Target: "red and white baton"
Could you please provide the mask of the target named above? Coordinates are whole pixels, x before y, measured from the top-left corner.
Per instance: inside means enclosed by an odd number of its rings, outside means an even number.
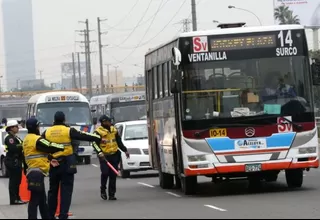
[[[111,163],[108,163],[110,162],[106,159],[104,159],[107,164],[113,171],[117,176],[119,176],[119,172],[113,167]]]

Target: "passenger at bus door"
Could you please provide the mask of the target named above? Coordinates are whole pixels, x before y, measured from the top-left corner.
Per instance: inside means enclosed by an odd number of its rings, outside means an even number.
[[[64,112],[59,111],[54,114],[54,125],[46,130],[42,135],[46,139],[51,142],[53,142],[64,145],[64,151],[52,154],[52,159],[55,159],[59,162],[59,166],[51,166],[49,176],[50,188],[48,194],[48,202],[49,208],[50,218],[53,219],[57,208],[57,198],[60,185],[61,187],[61,195],[60,212],[59,219],[67,219],[72,197],[74,182],[74,174],[77,173],[76,162],[76,152],[73,151],[72,140],[76,140],[92,142],[100,142],[105,143],[106,141],[97,135],[84,132],[74,129],[76,128],[68,127],[65,123],[66,120]],[[102,150],[97,146],[95,146],[99,156],[103,157]]]

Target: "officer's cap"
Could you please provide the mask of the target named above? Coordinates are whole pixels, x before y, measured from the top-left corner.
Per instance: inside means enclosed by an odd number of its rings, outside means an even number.
[[[36,118],[32,117],[33,118],[29,118],[26,122],[26,128],[29,129],[33,129],[37,128],[40,123]]]
[[[111,119],[111,118],[106,115],[102,115],[99,119],[100,123],[108,121],[109,122],[113,121]]]
[[[65,114],[61,111],[57,111],[54,116],[54,121],[57,122],[64,122],[65,120]]]

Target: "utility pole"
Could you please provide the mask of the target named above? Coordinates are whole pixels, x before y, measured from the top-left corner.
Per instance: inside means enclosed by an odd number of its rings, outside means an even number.
[[[87,18],[86,21],[86,32],[87,38],[86,36],[87,43],[86,41],[87,47],[87,52],[88,68],[88,72],[89,86],[88,84],[89,88],[89,96],[92,97],[92,83],[91,66],[91,58],[90,43],[90,39],[89,26],[89,22]]]
[[[101,30],[101,22],[107,20],[107,19],[102,20],[98,17],[97,16],[98,32],[98,40],[99,54],[100,70],[100,80],[101,86],[100,90],[102,95],[104,91],[104,80],[103,67],[103,63],[102,50],[103,46],[101,40],[101,35],[105,33],[102,33]]]
[[[77,89],[76,81],[76,77],[75,62],[75,55],[76,54],[72,53],[72,58],[73,72],[73,76],[72,79],[73,77],[72,83],[73,81],[72,86],[73,84],[72,88],[74,89]]]
[[[196,8],[196,0],[191,0],[191,5],[192,19],[193,31],[197,31],[197,17],[196,13],[197,15]]]
[[[107,78],[108,82],[107,83],[109,89],[110,87],[110,73],[109,68],[111,64],[106,64],[107,68]]]
[[[79,84],[80,94],[82,91],[82,84],[81,79],[82,81],[81,77],[81,73],[80,58],[80,54],[78,51],[77,55],[78,63],[78,70],[79,80]]]
[[[115,70],[116,80],[116,86],[118,86],[118,79],[117,70],[119,66],[114,66]]]
[[[44,86],[44,82],[42,82],[42,74],[43,70],[39,70],[39,72],[38,70],[40,78],[42,89]]]

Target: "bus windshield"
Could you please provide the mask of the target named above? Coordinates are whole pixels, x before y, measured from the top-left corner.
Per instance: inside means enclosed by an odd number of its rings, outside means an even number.
[[[44,125],[52,125],[54,120],[54,115],[57,111],[61,111],[65,113],[66,119],[66,124],[71,125],[90,125],[92,124],[92,120],[90,108],[88,103],[80,102],[62,102],[64,103],[58,102],[60,103],[46,103],[38,104],[37,107],[37,111],[36,116],[40,122]]]
[[[218,118],[231,118],[245,116],[250,117],[263,114],[288,115],[309,112],[313,112],[313,107],[311,91],[312,87],[308,70],[309,61],[307,57],[303,56],[297,56],[293,57],[283,57],[222,61],[195,63],[188,64],[183,66],[183,94],[182,98],[184,109],[184,120],[196,120]]]
[[[146,110],[145,101],[138,101],[134,102],[128,103],[130,102],[122,103],[112,103],[111,106],[111,115],[114,119],[114,123],[126,121],[130,121],[139,120],[142,116],[146,115]]]

